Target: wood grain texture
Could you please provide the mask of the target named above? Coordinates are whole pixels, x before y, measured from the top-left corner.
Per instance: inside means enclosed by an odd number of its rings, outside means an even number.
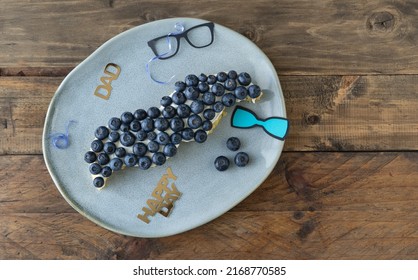
[[[291,125],[289,134],[284,147],[285,151],[351,151],[418,150],[418,142],[415,136],[418,131],[418,115],[416,111],[418,104],[418,94],[416,82],[418,75],[380,75],[376,76],[280,76],[288,116]],[[0,154],[42,154],[41,138],[45,116],[50,101],[63,77],[0,77]]]
[[[292,0],[275,1],[271,0],[251,1],[243,5],[239,0],[221,1],[189,1],[186,9],[182,1],[149,0],[145,1],[122,1],[116,0],[90,1],[38,1],[34,2],[3,0],[0,12],[1,49],[0,56],[0,73],[23,74],[59,73],[78,64],[108,39],[126,30],[147,22],[170,17],[197,17],[218,23],[238,31],[256,43],[269,57],[281,75],[315,75],[319,74],[334,75],[345,75],[374,73],[399,74],[418,74],[418,56],[416,56],[418,3],[411,1],[394,1],[390,0],[368,1],[350,1],[328,0],[324,1]]]
[[[418,215],[415,210],[418,202],[418,193],[415,189],[418,178],[418,154],[409,152],[373,153],[302,153],[286,152],[281,158],[271,175],[257,190],[241,203],[224,215],[205,225],[188,232],[165,238],[151,239],[133,238],[116,234],[97,226],[70,208],[53,185],[40,156],[0,156],[0,259],[189,259],[416,259],[418,255]]]

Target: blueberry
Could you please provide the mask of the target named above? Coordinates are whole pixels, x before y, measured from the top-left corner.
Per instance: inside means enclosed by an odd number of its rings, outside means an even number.
[[[186,88],[186,84],[185,83],[181,81],[177,81],[174,86],[176,91],[181,92]]]
[[[236,151],[240,148],[241,144],[239,139],[236,137],[230,137],[227,141],[227,143],[226,144],[228,149],[232,151]]]
[[[216,77],[219,82],[225,82],[228,77],[226,73],[224,72],[219,72]]]
[[[188,118],[186,117],[190,116],[191,110],[189,106],[185,104],[182,104],[177,107],[177,115],[181,118]]]
[[[216,158],[214,163],[215,167],[218,171],[224,171],[228,169],[229,165],[229,159],[224,156],[220,156]]]
[[[247,89],[243,86],[239,86],[234,90],[234,94],[236,98],[242,100],[246,98],[248,93]]]
[[[146,145],[143,143],[135,143],[133,147],[133,153],[138,156],[143,156],[147,153],[148,149]]]
[[[209,85],[205,82],[201,82],[200,84],[199,82],[198,89],[201,93],[203,93],[209,90]]]
[[[211,121],[207,120],[203,121],[202,125],[202,129],[205,131],[209,131],[211,130],[213,126]]]
[[[208,77],[203,73],[201,73],[198,77],[199,81],[202,82],[206,82]]]
[[[150,107],[147,111],[148,116],[153,119],[154,119],[160,116],[161,112],[159,108],[155,107]]]
[[[225,93],[225,89],[223,85],[218,83],[217,83],[212,86],[211,91],[213,93],[217,96],[221,96]]]
[[[171,105],[172,103],[172,98],[169,96],[163,96],[160,101],[160,104],[165,107]]]
[[[143,156],[145,157],[140,157],[139,160],[138,164],[140,169],[145,170],[149,169],[152,163],[151,159],[147,156]]]
[[[248,95],[252,98],[256,98],[260,96],[261,92],[261,90],[259,86],[255,85],[251,85],[248,89]]]
[[[97,156],[97,160],[99,164],[103,166],[104,165],[108,164],[110,160],[109,156],[107,156],[109,155],[105,153],[101,153]]]
[[[159,144],[164,145],[168,144],[170,142],[170,138],[168,134],[164,132],[159,132],[156,138],[156,140]]]
[[[101,174],[104,177],[110,177],[112,173],[112,169],[108,166],[104,166],[106,167],[103,167]]]
[[[120,127],[122,122],[121,121],[119,118],[114,117],[109,120],[108,125],[111,130],[118,130]]]
[[[172,157],[176,155],[177,149],[175,145],[170,143],[165,146],[164,145],[163,151],[164,155],[168,157]]]
[[[204,109],[204,105],[203,101],[199,100],[196,100],[192,102],[190,106],[192,112],[196,114],[197,114],[201,113]]]
[[[102,140],[108,137],[109,133],[108,127],[107,129],[105,126],[101,126],[97,128],[95,132],[95,137],[100,140]]]
[[[199,92],[195,87],[191,87],[191,85],[189,88],[188,86],[184,92],[185,97],[189,100],[196,100],[199,96],[200,93]]]
[[[99,188],[103,187],[104,185],[104,179],[101,177],[96,177],[95,179],[94,177],[93,183],[94,187]]]
[[[96,161],[97,158],[96,153],[92,152],[93,151],[89,151],[85,154],[84,159],[87,163],[94,163],[92,162]]]
[[[200,130],[196,131],[196,132],[194,136],[195,141],[198,143],[202,143],[206,141],[207,139],[207,133],[203,130]]]
[[[104,145],[102,141],[97,139],[95,140],[91,143],[91,147],[92,151],[97,152],[95,153],[102,151]]]
[[[131,122],[130,125],[130,130],[134,132],[137,132],[141,129],[141,125],[139,121],[135,120]]]
[[[150,141],[151,139],[151,141],[156,139],[157,137],[157,133],[153,131],[149,132],[148,131],[147,137]]]
[[[100,173],[102,169],[101,167],[98,163],[94,163],[90,165],[89,170],[91,174],[96,175]]]
[[[207,109],[205,110],[204,110],[203,114],[204,118],[208,120],[212,120],[215,116],[216,112],[212,109]]]
[[[140,141],[142,141],[146,139],[147,137],[147,132],[143,131],[145,130],[140,130],[136,135],[137,139]]]
[[[184,123],[182,119],[178,117],[175,117],[170,120],[170,128],[175,132],[181,131],[184,127]]]
[[[147,116],[147,115],[146,111],[142,109],[139,109],[134,112],[134,117],[136,120],[140,120],[140,121],[145,119]]]
[[[116,149],[116,145],[112,142],[108,142],[104,144],[104,149],[103,149],[105,153],[109,154],[113,154],[114,153]]]
[[[229,93],[225,95],[222,98],[222,102],[226,107],[230,107],[234,105],[235,105],[236,98],[235,97],[232,93]]]
[[[182,140],[181,134],[179,133],[173,133],[170,137],[171,142],[176,145],[180,143]]]
[[[238,75],[236,71],[232,70],[228,72],[228,77],[231,79],[236,79]]]
[[[128,132],[124,132],[120,137],[120,143],[125,146],[132,146],[134,144],[136,137],[132,133]]]
[[[131,129],[130,128],[129,124],[122,123],[120,129],[122,132],[127,132]]]
[[[121,158],[125,156],[126,154],[126,150],[122,147],[118,147],[115,152],[115,154],[116,156]]]
[[[249,161],[249,157],[247,153],[243,152],[238,152],[240,153],[237,153],[234,159],[235,164],[239,167],[243,167],[247,165]]]
[[[214,104],[216,99],[215,95],[211,92],[207,92],[203,94],[203,99],[202,97],[204,104],[209,105],[210,105]]]
[[[233,79],[227,79],[224,84],[224,87],[228,90],[230,91],[235,90],[235,89],[237,85],[236,81]]]
[[[121,116],[121,119],[122,123],[128,124],[133,121],[134,117],[132,113],[128,112],[124,112]]]
[[[224,105],[221,101],[217,101],[212,107],[214,111],[218,113],[222,111],[224,109]]]
[[[133,154],[127,154],[124,159],[124,162],[127,167],[133,167],[137,162],[137,157]]]
[[[183,139],[185,140],[189,140],[193,139],[194,135],[194,131],[190,128],[184,128],[186,129],[182,130],[181,134]]]
[[[170,119],[174,117],[176,114],[176,110],[175,108],[171,106],[169,106],[165,107],[162,111],[162,114],[164,118]]]
[[[123,165],[123,163],[121,159],[117,158],[114,158],[110,161],[109,166],[113,171],[117,171],[121,169]]]
[[[151,141],[147,144],[148,150],[152,153],[154,153],[158,151],[159,149],[159,144],[155,141]]]
[[[168,129],[169,125],[169,123],[167,119],[163,118],[157,118],[155,121],[155,128],[160,131],[164,131]]]
[[[207,82],[208,84],[212,84],[216,83],[216,77],[213,75],[209,75],[207,78]]]
[[[172,99],[173,103],[178,105],[180,104],[184,104],[186,101],[186,97],[184,93],[180,92],[176,92],[172,95]]]
[[[109,141],[113,142],[117,142],[119,140],[120,136],[120,135],[117,131],[114,131],[110,132],[110,133],[108,137]]]
[[[199,128],[202,124],[202,120],[200,116],[195,114],[194,114],[189,117],[187,123],[188,121],[188,126],[193,129]]]
[[[197,76],[193,74],[190,74],[185,77],[185,82],[187,86],[197,86],[197,85],[199,81]]]
[[[166,160],[166,156],[162,153],[160,152],[155,153],[152,157],[152,162],[158,166],[159,166],[164,164]]]
[[[142,121],[141,124],[142,130],[146,132],[149,132],[154,130],[154,120],[148,117]]]
[[[240,84],[246,86],[250,84],[251,82],[251,77],[248,73],[244,72],[243,72],[238,75],[238,80]]]

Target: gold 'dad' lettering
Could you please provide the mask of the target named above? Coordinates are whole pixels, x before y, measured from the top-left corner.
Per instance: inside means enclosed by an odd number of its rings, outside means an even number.
[[[108,63],[104,69],[104,74],[108,75],[106,76],[101,76],[100,80],[102,84],[98,86],[95,90],[94,95],[101,98],[105,100],[108,100],[110,96],[112,89],[111,82],[119,77],[121,70],[120,66],[114,63]]]

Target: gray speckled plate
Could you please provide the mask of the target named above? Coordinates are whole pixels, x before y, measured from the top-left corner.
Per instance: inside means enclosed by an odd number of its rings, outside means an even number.
[[[261,128],[237,129],[230,126],[232,108],[227,109],[227,114],[205,143],[181,143],[176,156],[168,160],[165,165],[145,171],[130,167],[111,176],[106,188],[99,190],[94,188],[84,155],[94,137],[94,130],[101,125],[107,125],[107,121],[114,116],[120,116],[122,112],[155,106],[159,107],[159,98],[172,92],[174,81],[168,85],[161,85],[149,80],[144,65],[154,56],[147,44],[148,40],[172,32],[174,24],[181,21],[188,28],[206,21],[189,18],[173,18],[153,22],[133,28],[109,40],[72,71],[64,80],[53,97],[46,118],[43,137],[43,148],[45,161],[56,186],[68,203],[84,216],[107,229],[130,236],[147,237],[163,237],[186,231],[215,219],[236,205],[254,191],[269,175],[279,158],[284,143],[267,135]],[[270,61],[260,49],[245,37],[223,26],[215,24],[213,45],[202,49],[193,48],[183,40],[179,51],[175,57],[151,64],[153,75],[160,80],[167,80],[173,75],[177,75],[174,80],[183,80],[188,73],[205,73],[210,74],[233,69],[239,72],[245,71],[251,74],[254,83],[259,85],[265,94],[257,105],[243,102],[239,104],[256,112],[259,117],[286,116],[284,100],[277,75]],[[182,195],[174,204],[171,214],[167,217],[157,214],[150,218],[150,223],[146,224],[137,218],[161,178],[169,166],[177,177],[175,184]],[[242,144],[241,150],[250,154],[250,164],[244,168],[239,168],[232,164],[226,172],[218,172],[212,163],[217,156],[224,155],[232,159],[235,154],[226,148],[226,139],[232,136],[240,137]],[[95,88],[100,85],[104,67],[111,62],[121,67],[120,76],[110,84],[113,88],[109,100],[104,100],[94,95]],[[53,147],[47,136],[54,132],[64,132],[68,120],[78,121],[70,127],[70,147],[61,150]]]

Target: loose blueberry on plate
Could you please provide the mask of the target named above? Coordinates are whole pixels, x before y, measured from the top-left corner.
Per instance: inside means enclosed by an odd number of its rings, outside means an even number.
[[[159,149],[159,144],[155,141],[151,141],[147,144],[148,150],[152,153],[157,152]]]
[[[165,107],[166,107],[172,104],[172,98],[169,96],[163,96],[160,101],[160,104]]]
[[[186,88],[187,84],[181,81],[177,81],[174,86],[174,87],[177,92],[181,92],[185,90],[184,89]]]
[[[180,104],[184,104],[186,101],[186,97],[183,92],[176,92],[172,95],[172,99],[173,103],[178,105]]]
[[[216,77],[219,82],[225,82],[228,77],[226,73],[224,72],[219,72]]]
[[[120,143],[125,146],[132,146],[134,144],[136,137],[130,132],[124,132],[120,137]]]
[[[208,120],[212,120],[215,116],[216,113],[215,112],[213,109],[208,109],[204,110],[203,114],[204,118]]]
[[[194,138],[194,131],[190,128],[185,128],[185,129],[181,131],[182,138],[185,140],[190,140]]]
[[[140,121],[145,119],[147,116],[147,115],[146,111],[142,109],[139,109],[134,112],[134,117],[135,119]]]
[[[124,159],[125,165],[129,167],[133,167],[137,162],[137,159],[135,155],[133,154],[127,154]]]
[[[169,119],[173,118],[176,114],[177,113],[175,108],[171,106],[169,106],[165,107],[162,111],[162,114],[164,118]]]
[[[135,143],[133,147],[133,152],[135,155],[140,156],[140,157],[145,155],[148,150],[147,146],[143,143]]]
[[[155,121],[155,128],[160,131],[164,131],[168,129],[169,125],[169,123],[167,119],[163,118],[157,118]]]
[[[249,161],[249,157],[247,153],[243,152],[238,152],[240,153],[237,153],[234,159],[235,164],[239,167],[243,167],[247,165]]]
[[[206,141],[207,139],[207,133],[203,130],[200,130],[196,131],[196,132],[194,136],[195,141],[198,143],[202,143]]]
[[[99,188],[103,187],[104,183],[104,179],[101,177],[96,177],[95,179],[94,177],[93,183],[94,187]]]
[[[114,158],[110,161],[109,166],[113,171],[117,171],[121,169],[123,165],[123,163],[121,159],[119,158]]]
[[[131,122],[130,125],[130,130],[134,132],[137,132],[141,129],[141,125],[139,121],[135,120]]]
[[[156,140],[159,144],[164,145],[168,144],[170,141],[170,137],[167,133],[163,132],[162,132],[158,133],[158,134],[156,138]]]
[[[215,167],[218,171],[224,171],[228,169],[229,165],[229,159],[224,156],[220,156],[216,158],[214,163]]]
[[[221,96],[225,93],[225,89],[223,85],[219,83],[217,83],[212,86],[211,91],[213,93],[217,96]]]
[[[232,70],[228,72],[228,77],[231,79],[236,79],[238,75],[236,71]]]
[[[152,163],[151,159],[147,156],[143,156],[145,157],[140,157],[138,163],[140,169],[145,170],[149,169],[152,164]]]
[[[91,147],[92,151],[97,153],[98,152],[102,151],[104,145],[102,141],[97,139],[95,140],[91,143]]]
[[[100,165],[98,163],[94,163],[90,165],[89,169],[91,174],[96,175],[100,173],[102,169]]]
[[[130,124],[130,122],[132,122],[134,118],[133,114],[130,112],[125,112],[121,115],[121,119],[122,123],[126,124]]]
[[[196,100],[199,96],[199,91],[194,87],[190,86],[185,89],[184,94],[188,100]]]
[[[171,142],[176,145],[180,143],[182,141],[182,137],[180,133],[173,133],[170,137]]]
[[[182,104],[177,107],[177,115],[181,118],[187,118],[190,114],[191,110],[189,106],[185,104]]]
[[[260,96],[261,90],[259,86],[255,85],[251,85],[248,89],[248,95],[252,98],[256,98]]]
[[[202,98],[204,103],[204,104],[209,105],[211,105],[215,103],[216,97],[212,92],[208,92],[204,93]]]
[[[228,149],[232,151],[236,151],[240,148],[241,144],[239,139],[236,137],[230,137],[227,141],[227,143],[226,144]]]
[[[190,74],[185,77],[185,82],[187,86],[197,86],[197,85],[199,81],[198,77],[197,76],[193,74]]]
[[[161,112],[159,108],[155,107],[150,107],[147,111],[148,116],[153,119],[154,119],[160,116]]]
[[[152,141],[156,139],[157,137],[157,133],[153,131],[149,132],[148,131],[147,138]]]
[[[210,120],[206,120],[204,121],[203,121],[202,125],[202,129],[205,131],[210,131],[212,128],[213,127],[212,122],[208,121]]]
[[[136,136],[139,141],[142,141],[146,139],[147,137],[147,132],[146,132],[142,130],[139,130],[141,131],[137,132]]]
[[[104,166],[106,167],[103,167],[101,174],[104,177],[110,177],[112,174],[112,169],[108,166]]]
[[[223,103],[221,101],[217,101],[212,107],[214,112],[218,112],[217,113],[221,112],[224,108],[225,107]]]
[[[242,100],[246,98],[248,93],[247,89],[243,86],[239,86],[234,90],[234,94],[237,99]]]
[[[196,114],[197,114],[201,113],[204,109],[204,103],[200,100],[195,100],[191,103],[190,107],[192,112]]]
[[[154,129],[154,120],[148,117],[142,121],[141,126],[143,131],[148,132],[153,131]]]
[[[206,82],[208,78],[204,73],[201,73],[198,77],[199,81],[202,82]]]
[[[101,126],[97,128],[95,132],[95,137],[100,140],[102,140],[108,137],[109,133],[108,127],[107,129],[105,126]]]
[[[188,119],[188,126],[193,129],[199,128],[202,124],[202,120],[200,116],[195,114],[191,115]]]
[[[115,155],[120,158],[124,157],[126,154],[126,150],[122,147],[118,147],[115,152]]]
[[[170,128],[175,132],[181,131],[184,127],[184,123],[182,119],[178,117],[175,117],[170,120]]]
[[[152,162],[157,165],[159,166],[164,164],[166,160],[166,158],[164,154],[160,152],[155,153],[152,157]]]
[[[96,161],[97,157],[95,153],[91,151],[89,151],[85,154],[84,159],[87,163],[94,163],[92,162]]]
[[[248,73],[244,72],[243,72],[238,75],[238,80],[240,84],[246,86],[250,84],[251,82],[251,77]]]
[[[122,123],[120,127],[120,130],[123,132],[127,132],[131,129],[130,128],[129,124]]]
[[[110,159],[108,155],[109,154],[104,153],[100,153],[100,155],[99,153],[97,157],[97,161],[101,166],[105,165],[109,163]]]
[[[208,84],[212,84],[216,83],[216,77],[213,75],[208,75],[207,78],[207,82]]]
[[[108,142],[104,144],[104,149],[103,147],[104,152],[108,154],[112,154],[114,153],[116,149],[116,145],[112,142]]]
[[[108,125],[111,130],[118,130],[120,127],[122,122],[121,121],[119,118],[114,117],[109,120]]]
[[[177,149],[175,145],[170,143],[165,146],[164,145],[163,151],[164,155],[168,157],[172,157],[176,155]]]
[[[201,82],[200,84],[199,82],[198,89],[201,93],[207,92],[209,89],[209,85],[205,82]]]
[[[235,80],[233,79],[227,79],[224,84],[224,87],[228,90],[230,91],[235,90],[235,89],[237,85]]]
[[[232,93],[229,93],[222,96],[222,102],[226,107],[230,107],[234,105],[235,105],[236,98],[235,97]]]
[[[113,142],[117,142],[120,138],[120,134],[116,131],[111,131],[108,137],[109,141]]]

